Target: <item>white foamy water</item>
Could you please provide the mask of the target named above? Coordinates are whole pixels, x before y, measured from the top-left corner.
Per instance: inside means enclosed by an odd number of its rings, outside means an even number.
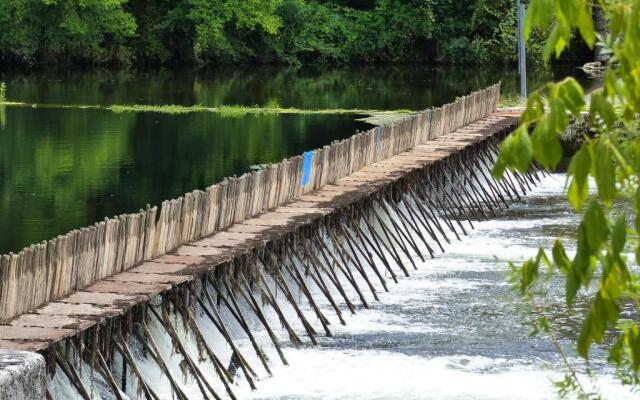
[[[274,368],[274,377],[259,381],[259,390],[238,392],[242,399],[343,399],[548,399],[558,397],[553,382],[562,378],[564,373],[554,350],[544,338],[531,338],[523,316],[517,314],[514,296],[505,278],[506,260],[523,260],[536,254],[539,246],[550,246],[557,236],[572,237],[578,219],[567,206],[563,193],[565,177],[559,174],[546,178],[526,199],[495,219],[477,223],[461,241],[453,241],[445,246],[446,253],[418,263],[419,269],[396,285],[388,278],[390,293],[379,292],[381,302],[370,302],[371,309],[359,309],[356,316],[347,316],[347,326],[333,325],[334,338],[323,338],[320,347],[285,350],[291,366]],[[595,385],[606,398],[619,399],[633,398],[627,389],[619,387],[608,371]],[[591,382],[583,377],[583,382],[588,388]],[[331,310],[325,307],[326,315],[331,316]]]
[[[564,373],[557,354],[546,338],[532,337],[505,276],[507,260],[523,260],[535,254],[539,246],[550,247],[557,236],[573,238],[578,218],[572,214],[563,195],[564,175],[554,175],[547,178],[520,203],[490,221],[474,222],[475,227],[460,241],[447,232],[452,243],[445,245],[446,252],[423,262],[414,257],[419,270],[413,270],[407,259],[403,259],[412,276],[405,278],[397,268],[399,283],[395,284],[385,272],[389,292],[385,292],[373,272],[369,276],[381,300],[375,302],[362,278],[356,278],[371,308],[363,309],[353,289],[348,294],[357,310],[352,316],[335,290],[331,293],[340,306],[347,325],[340,325],[334,311],[313,284],[308,284],[324,314],[331,322],[332,337],[318,336],[319,346],[311,346],[300,322],[282,295],[277,299],[292,326],[306,344],[299,348],[292,347],[273,310],[267,307],[263,309],[272,328],[276,329],[290,366],[282,365],[263,327],[254,319],[249,321],[262,348],[268,355],[273,376],[269,376],[262,367],[249,341],[224,306],[222,314],[240,350],[258,374],[257,390],[251,391],[241,372],[232,387],[238,399],[322,400],[433,399],[527,399],[548,399],[557,397],[552,381],[561,379]],[[173,374],[177,377],[189,399],[201,399],[202,395],[193,379],[185,376],[180,368],[181,359],[174,351],[170,340],[156,321],[150,326]],[[133,346],[143,374],[163,400],[171,398],[169,382],[152,360],[142,356],[140,349]],[[212,349],[228,364],[232,351],[211,322],[196,312],[198,324]],[[182,337],[186,337],[187,351],[206,374],[218,394],[225,396],[224,388],[215,375],[211,363],[198,355],[198,350],[192,335],[181,330],[179,318],[175,322]],[[618,386],[610,371],[596,362],[595,367],[602,377],[595,384],[606,399],[634,398],[626,389]],[[323,328],[300,294],[295,292],[306,316],[320,334]],[[57,399],[75,398],[65,388],[64,379],[56,377]],[[136,399],[135,384],[130,383],[127,395]],[[592,384],[583,376],[583,384],[588,387]]]
[[[550,379],[560,379],[558,374],[527,363],[525,359],[514,361],[481,357],[425,357],[401,355],[392,352],[366,351],[305,350],[294,353],[290,359],[302,368],[278,368],[276,378],[262,382],[260,391],[245,395],[251,399],[365,399],[369,400],[378,399],[549,399],[557,396]],[[629,395],[626,391],[617,390],[610,386],[608,392],[614,398],[619,399]]]

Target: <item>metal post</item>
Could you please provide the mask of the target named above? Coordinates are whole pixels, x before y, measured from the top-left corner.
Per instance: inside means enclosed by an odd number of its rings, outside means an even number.
[[[526,79],[527,75],[526,68],[526,52],[524,36],[525,5],[523,0],[517,0],[518,24],[518,54],[519,66],[520,88],[520,93],[522,98],[525,99],[527,98],[527,84]]]

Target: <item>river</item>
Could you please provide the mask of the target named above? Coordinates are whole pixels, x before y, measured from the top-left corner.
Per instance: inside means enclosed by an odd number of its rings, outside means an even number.
[[[478,223],[468,236],[447,246],[445,253],[418,265],[419,269],[381,295],[381,301],[349,318],[346,326],[333,325],[337,337],[323,339],[318,348],[289,349],[286,354],[293,366],[275,369],[274,377],[260,382],[259,390],[246,396],[253,399],[399,399],[552,399],[557,393],[552,382],[563,378],[560,357],[547,338],[532,337],[522,308],[506,278],[508,260],[523,261],[537,252],[539,246],[551,248],[556,237],[574,240],[578,218],[571,210],[564,195],[565,174],[555,174],[547,178],[522,201],[492,220]],[[602,364],[602,354],[596,348],[592,367],[602,375],[596,384],[606,399],[636,398],[613,383],[612,372]],[[580,362],[570,347],[570,336],[559,336],[575,367],[580,370]],[[561,280],[552,284],[551,303],[562,302]],[[563,315],[552,322],[565,330],[573,321]],[[585,387],[591,387],[589,380],[582,376]]]
[[[539,246],[550,248],[557,236],[565,240],[574,240],[578,218],[570,209],[564,195],[565,174],[555,174],[545,178],[526,198],[491,220],[475,223],[475,229],[458,241],[445,246],[446,252],[424,262],[414,257],[418,269],[395,285],[388,279],[390,292],[379,290],[380,301],[376,302],[366,295],[370,309],[358,307],[355,315],[347,315],[345,304],[338,304],[345,313],[346,325],[340,325],[328,303],[318,294],[314,297],[331,323],[333,337],[319,336],[319,346],[292,347],[283,328],[277,333],[290,366],[283,366],[266,333],[257,320],[249,321],[255,336],[270,360],[273,377],[262,369],[247,337],[223,306],[221,312],[240,350],[258,373],[257,390],[251,391],[241,372],[232,388],[239,399],[270,400],[419,400],[435,399],[526,400],[558,398],[553,382],[562,379],[565,372],[559,355],[547,338],[530,335],[526,314],[506,278],[508,260],[521,261],[535,254]],[[594,382],[584,375],[583,365],[572,349],[576,319],[562,309],[562,281],[554,280],[546,304],[557,311],[551,321],[573,367],[580,372],[581,383],[589,390],[597,390],[607,399],[632,399],[638,397],[617,384],[612,371],[603,361],[604,352],[594,347],[591,367],[598,377]],[[130,341],[147,382],[164,399],[172,398],[169,382],[150,358],[144,356],[137,342]],[[174,376],[181,377],[180,358],[172,350],[171,340],[157,321],[151,318],[151,329]],[[226,361],[230,358],[230,350],[216,329],[202,314],[195,312],[196,319],[213,350]],[[62,373],[57,373],[52,386],[55,399],[80,399]],[[189,398],[200,399],[201,395],[194,380],[180,381]],[[285,313],[300,337],[304,339],[304,330],[292,309],[286,306]],[[313,326],[320,327],[311,309],[304,300],[299,302]],[[272,327],[279,327],[278,316],[266,305],[264,311]],[[201,358],[198,363],[207,376],[215,377],[212,365]],[[112,399],[102,385],[94,387],[97,399]],[[187,346],[194,360],[199,360],[195,340],[187,339]],[[135,385],[129,383],[127,394],[134,400],[136,394]],[[225,390],[216,378],[218,394]],[[116,362],[114,376],[121,376]],[[357,295],[352,291],[350,296],[354,302]],[[181,330],[180,336],[193,337]],[[89,368],[84,364],[85,377]],[[173,322],[180,325],[179,316]]]
[[[290,366],[282,366],[271,349],[273,377],[262,372],[255,392],[241,379],[233,389],[241,399],[359,400],[364,399],[546,399],[556,397],[553,381],[563,377],[559,356],[546,338],[530,337],[524,312],[506,280],[507,260],[522,260],[536,253],[538,246],[550,247],[557,236],[573,239],[578,219],[569,209],[563,195],[564,175],[556,174],[546,178],[526,199],[490,221],[479,222],[469,236],[447,246],[445,253],[419,264],[419,269],[380,295],[381,300],[347,318],[345,327],[332,320],[333,338],[322,337],[318,347],[293,348],[280,331]],[[119,213],[130,212],[249,170],[255,164],[274,162],[369,127],[355,115],[258,115],[226,116],[209,113],[172,114],[152,113],[115,113],[106,110],[6,106],[0,109],[0,253],[19,250],[24,246]],[[305,109],[421,109],[437,105],[501,79],[505,98],[516,96],[516,76],[512,70],[496,68],[430,68],[413,66],[319,71],[261,68],[229,70],[161,71],[142,73],[99,71],[0,71],[0,81],[7,81],[9,101],[55,105],[164,104],[217,106],[228,105],[295,107]],[[602,354],[596,348],[593,368],[602,376],[596,385],[608,399],[632,398],[631,394],[613,383],[612,372],[602,363]],[[136,349],[144,374],[163,398],[170,398],[168,383],[154,364]],[[79,399],[59,372],[50,386],[56,399]],[[532,72],[530,87],[536,87],[547,79],[560,78],[574,69]],[[228,322],[253,366],[259,365],[238,326]],[[177,376],[181,375],[167,336],[160,343]],[[212,346],[222,355],[230,353],[210,325]],[[561,283],[554,283],[550,302],[561,303]],[[264,349],[270,349],[268,336],[252,321]],[[559,337],[573,363],[578,361],[568,346],[571,334]],[[560,311],[557,322],[562,328],[576,323]],[[193,381],[186,388],[192,399],[201,398]],[[274,327],[278,318],[270,314]],[[158,337],[165,335],[155,326]]]
[[[226,116],[210,113],[171,114],[155,113],[116,113],[105,110],[70,108],[0,107],[0,254],[19,251],[26,246],[118,214],[137,211],[148,203],[154,205],[194,189],[203,188],[232,175],[247,172],[252,165],[278,161],[351,135],[357,130],[371,127],[352,115],[262,115]],[[210,107],[233,105],[311,109],[338,109],[419,110],[449,102],[459,96],[501,80],[505,99],[516,97],[517,77],[513,69],[490,67],[451,67],[399,66],[395,67],[359,67],[323,70],[258,67],[215,70],[166,70],[142,72],[98,70],[0,70],[0,80],[7,83],[7,100],[42,105],[108,106],[113,105],[201,105]],[[537,87],[547,80],[575,73],[588,85],[586,77],[573,67],[560,67],[554,70],[532,70],[529,81],[530,88]]]

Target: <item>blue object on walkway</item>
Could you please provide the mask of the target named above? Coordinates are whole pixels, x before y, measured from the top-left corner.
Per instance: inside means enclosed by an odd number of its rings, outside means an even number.
[[[311,171],[313,156],[313,151],[308,151],[303,154],[303,158],[302,173],[301,183],[303,187],[308,185],[310,181],[311,175]]]
[[[425,111],[425,127],[426,127],[430,124],[431,120],[431,116],[432,110],[430,109],[426,110]]]

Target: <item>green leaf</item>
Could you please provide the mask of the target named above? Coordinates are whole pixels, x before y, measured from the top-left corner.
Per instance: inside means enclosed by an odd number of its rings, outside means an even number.
[[[514,138],[515,138],[514,151],[514,167],[519,171],[523,173],[527,171],[531,162],[533,151],[530,137],[526,126],[522,125],[515,133]]]
[[[583,323],[578,339],[577,346],[578,352],[584,359],[588,358],[589,349],[592,341],[591,333],[592,321],[592,317],[590,312]]]
[[[571,305],[581,284],[585,284],[585,286],[590,282],[592,258],[587,239],[587,234],[585,224],[581,223],[578,229],[577,248],[576,254],[570,266],[566,281],[566,289],[565,291],[567,304]]]
[[[546,64],[549,61],[551,54],[555,49],[558,42],[562,40],[561,35],[561,29],[558,23],[556,23],[553,28],[547,39],[547,40],[543,49],[543,59]]]
[[[598,116],[602,119],[607,129],[613,129],[615,125],[616,115],[612,104],[606,98],[601,90],[592,92],[590,99],[590,119],[592,124],[597,124]]]
[[[552,130],[555,135],[561,134],[565,131],[569,124],[569,120],[566,112],[567,108],[563,100],[559,98],[555,98],[551,100],[549,113],[548,114],[549,125],[548,128]]]
[[[521,293],[524,294],[533,284],[536,280],[539,274],[539,259],[529,259],[523,263],[521,270]]]
[[[591,254],[596,254],[596,253],[607,239],[608,231],[608,223],[601,206],[596,200],[592,200],[589,204],[585,213],[581,224],[585,228],[587,243]]]
[[[594,175],[598,189],[599,198],[607,205],[611,205],[616,195],[616,189],[615,185],[616,181],[615,169],[610,146],[608,142],[601,139],[597,141],[594,150],[595,162],[593,166],[594,168]]]
[[[548,129],[548,121],[543,121],[537,124],[532,135],[532,147],[535,160],[544,167],[548,169],[554,169],[562,158],[563,152],[562,146],[556,134]]]
[[[585,1],[581,6],[578,13],[578,17],[576,23],[579,31],[586,44],[592,49],[595,43],[596,37],[593,20],[593,13],[590,1]]]
[[[636,215],[635,222],[635,227],[637,232],[640,232],[640,185],[636,190],[634,201],[634,206]]]
[[[570,266],[570,260],[567,255],[563,245],[560,240],[556,240],[552,252],[553,259],[554,263],[559,270],[566,274],[569,270]]]
[[[504,159],[500,154],[493,167],[491,172],[493,177],[499,180],[503,177],[506,166]]]
[[[574,208],[576,210],[580,210],[584,204],[588,197],[588,185],[579,186],[576,179],[572,179],[568,191],[568,199],[570,203]]]
[[[628,329],[626,333],[628,346],[630,352],[633,370],[637,373],[640,369],[640,329],[637,324],[638,323],[633,323]]]
[[[587,179],[591,168],[591,154],[589,144],[584,144],[573,156],[568,169],[569,174],[572,178],[569,189],[568,198],[572,206],[577,210],[581,209],[588,196],[588,189],[589,183]]]
[[[624,248],[626,241],[626,228],[627,228],[625,216],[626,215],[622,214],[616,220],[613,227],[611,240],[611,244],[612,252],[616,255],[621,254]]]
[[[533,151],[530,137],[526,125],[521,125],[516,131],[505,139],[500,145],[501,155],[506,166],[513,168],[521,172],[526,172],[531,162]],[[500,173],[499,169],[494,166],[495,171]]]
[[[580,262],[583,260],[578,260],[578,257],[574,258],[574,259],[566,277],[565,286],[566,303],[570,306],[573,302],[577,293],[581,283],[580,275],[578,271],[581,267]]]
[[[573,114],[577,116],[583,111],[586,104],[584,92],[582,87],[574,78],[570,77],[563,80],[560,84],[561,88],[560,93],[565,104],[567,109]]]
[[[532,0],[529,4],[525,19],[525,38],[528,39],[533,27],[538,27],[542,29],[546,28],[550,20],[552,7],[551,0]]]
[[[535,91],[537,92],[532,93],[527,100],[527,106],[521,117],[522,124],[528,124],[535,121],[543,117],[545,112],[542,97],[539,91]]]
[[[571,29],[571,25],[575,20],[576,15],[578,12],[578,6],[575,1],[559,0],[554,0],[555,5],[556,15],[557,19],[563,27],[567,30]]]

